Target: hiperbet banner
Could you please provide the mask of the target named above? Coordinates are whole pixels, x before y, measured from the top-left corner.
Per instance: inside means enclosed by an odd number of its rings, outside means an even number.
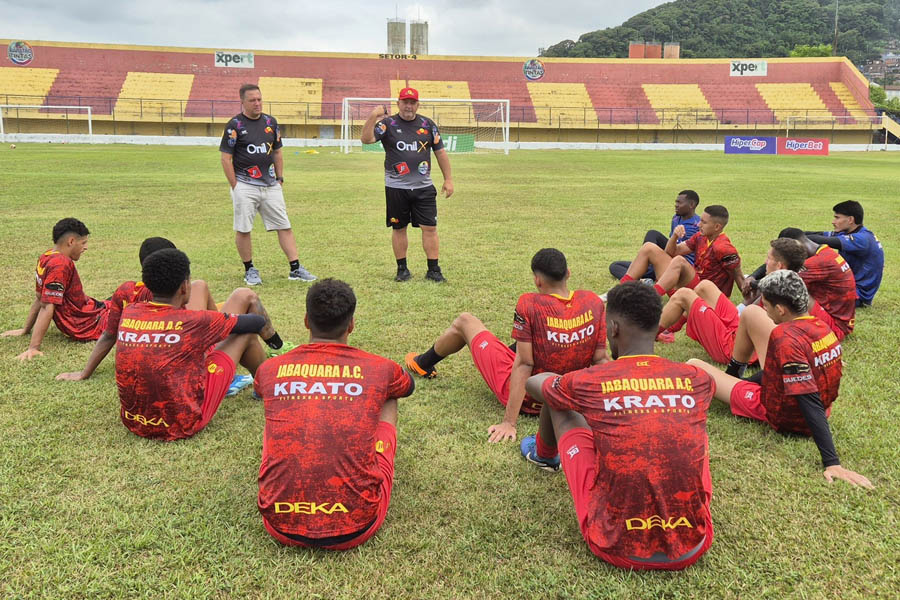
[[[449,153],[475,152],[475,136],[472,134],[442,134],[442,138],[444,145],[444,149]],[[363,144],[363,151],[372,152],[384,151],[381,142],[377,142],[372,144]]]
[[[778,154],[797,155],[829,155],[829,139],[797,138],[778,138]]]
[[[757,136],[752,137],[740,136],[726,136],[724,149],[726,154],[768,154],[772,155],[776,154],[777,148],[776,138]]]

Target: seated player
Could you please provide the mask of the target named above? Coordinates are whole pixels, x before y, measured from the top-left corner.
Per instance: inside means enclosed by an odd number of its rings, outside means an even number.
[[[115,344],[118,327],[124,307],[134,303],[151,301],[153,297],[148,288],[141,282],[127,281],[119,286],[110,300],[110,309],[105,330],[97,342],[82,371],[61,373],[55,378],[59,380],[76,381],[88,379],[104,359]],[[190,298],[185,307],[191,310],[217,310],[217,306],[204,280],[196,279],[191,281],[191,291]],[[147,256],[158,250],[177,247],[170,240],[160,237],[152,237],[144,240],[139,250],[139,260],[142,265]],[[236,375],[231,385],[245,386],[252,382],[252,376],[245,381],[242,376]],[[284,343],[278,338],[272,340],[272,344]]]
[[[812,436],[820,452],[824,467],[824,478],[831,483],[836,478],[869,488],[874,487],[866,477],[842,467],[835,449],[827,420],[831,405],[837,398],[842,370],[842,347],[835,333],[819,319],[810,315],[807,310],[810,300],[806,287],[798,273],[779,269],[758,282],[764,308],[750,306],[744,312],[735,345],[733,361],[726,372],[697,359],[690,359],[687,363],[701,368],[712,376],[716,382],[715,397],[730,406],[732,414],[768,423],[775,431]],[[754,347],[763,367],[759,381],[738,379]],[[754,320],[749,328],[743,327],[747,313],[755,310],[767,312],[768,319]]]
[[[565,256],[558,249],[546,248],[537,252],[530,263],[538,293],[528,293],[521,295],[515,308],[512,336],[516,342],[514,351],[491,333],[478,318],[468,313],[462,313],[425,354],[407,353],[406,366],[413,372],[428,379],[436,376],[435,364],[468,345],[475,365],[491,390],[505,408],[503,421],[488,428],[490,443],[516,439],[516,425],[519,413],[535,415],[540,412],[541,404],[525,394],[525,381],[533,374],[548,371],[563,373],[606,361],[604,304],[594,292],[583,290],[569,291],[567,282],[570,275]]]
[[[874,297],[880,286],[884,268],[884,252],[882,244],[872,232],[863,226],[864,209],[858,201],[848,200],[837,204],[833,207],[834,217],[832,223],[834,231],[822,232],[821,237],[813,233],[808,235],[813,242],[826,244],[838,251],[850,265],[855,279],[858,299],[857,306],[871,306]]]
[[[87,249],[89,230],[81,221],[73,218],[65,218],[56,223],[52,232],[54,246],[40,257],[35,269],[36,297],[30,309],[23,328],[4,332],[2,336],[15,336],[31,334],[31,339],[28,349],[17,356],[18,360],[26,360],[43,355],[40,346],[52,320],[63,334],[77,341],[97,340],[105,327],[109,307],[108,303],[85,295],[75,264]]]
[[[342,281],[326,279],[314,284],[307,293],[305,324],[310,331],[309,343],[264,363],[256,373],[255,389],[265,403],[265,425],[259,481],[258,505],[266,530],[278,541],[287,545],[343,550],[361,545],[375,534],[385,519],[391,496],[397,439],[398,398],[410,396],[414,389],[414,379],[395,362],[346,345],[353,329],[356,298],[351,288]]]
[[[625,282],[637,279],[651,264],[658,276],[654,288],[660,296],[667,294],[671,295],[679,288],[685,287],[694,288],[702,280],[711,280],[723,294],[730,297],[733,283],[741,284],[744,278],[741,271],[739,254],[723,231],[729,219],[727,208],[719,205],[706,206],[700,218],[699,231],[685,242],[677,242],[684,234],[684,226],[676,227],[664,250],[651,243],[645,243],[621,280]],[[684,258],[691,253],[695,253],[695,261],[693,265]]]
[[[710,280],[703,280],[694,289],[682,288],[675,292],[663,310],[659,329],[677,331],[686,321],[688,337],[700,343],[714,361],[725,364],[731,359],[735,336],[739,326],[740,316],[738,309]],[[770,273],[776,270],[787,269],[797,272],[802,268],[807,255],[803,247],[794,239],[778,238],[771,241],[765,264],[766,272]]]
[[[670,232],[668,236],[656,230],[651,230],[646,233],[644,243],[652,242],[660,248],[664,250],[677,225],[684,225],[684,235],[676,240],[680,243],[686,241],[697,232],[700,217],[694,212],[700,201],[699,195],[694,190],[682,190],[676,198],[675,213],[671,222]],[[631,263],[627,261],[617,261],[610,264],[609,271],[617,280],[624,276]],[[656,274],[651,265],[641,277],[656,280]],[[685,259],[694,265],[694,253],[685,255]]]
[[[176,249],[163,249],[148,255],[142,266],[142,280],[153,296],[153,301],[127,305],[122,312],[117,334],[116,357],[116,378],[121,404],[121,420],[128,429],[139,436],[168,441],[190,437],[204,428],[215,414],[235,374],[235,365],[239,362],[253,374],[266,356],[256,334],[268,340],[278,335],[257,295],[247,288],[235,290],[223,304],[223,312],[187,309],[191,296],[190,261],[184,253]]]
[[[607,331],[613,361],[565,374],[543,373],[528,379],[527,392],[545,403],[548,418],[540,421],[540,436],[556,451],[557,444],[582,534],[593,554],[620,568],[678,570],[694,564],[710,547],[714,538],[710,504],[712,494],[706,421],[715,384],[701,369],[652,355],[661,309],[659,297],[648,287],[632,282],[617,286],[608,292]],[[540,458],[525,456],[540,465]]]

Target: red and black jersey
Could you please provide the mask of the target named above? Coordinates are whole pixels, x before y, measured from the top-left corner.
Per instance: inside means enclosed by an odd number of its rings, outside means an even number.
[[[794,396],[817,393],[826,411],[837,398],[842,370],[842,347],[836,335],[823,321],[811,316],[805,316],[776,326],[770,334],[762,381],[760,401],[765,409],[768,422],[775,430],[811,435],[805,419]]]
[[[57,327],[65,335],[78,341],[97,340],[103,331],[108,313],[108,304],[85,295],[74,261],[60,252],[51,249],[41,255],[35,268],[36,292],[41,302],[55,305],[53,319]]]
[[[359,531],[375,519],[380,500],[379,483],[381,479],[376,460],[376,454],[386,450],[376,445],[375,434],[384,403],[390,399],[408,396],[414,389],[413,378],[394,361],[342,344],[314,343],[304,345],[262,364],[256,374],[254,386],[265,404],[265,425],[259,481],[258,507],[266,521],[280,532],[314,538],[338,536]]]
[[[810,294],[832,318],[833,322],[842,332],[842,337],[851,333],[855,324],[856,292],[856,283],[850,266],[841,255],[827,245],[822,245],[813,256],[804,261],[804,269],[799,274],[805,283]]]
[[[684,555],[697,546],[710,531],[712,523],[709,508],[712,490],[709,468],[707,413],[715,388],[713,378],[699,368],[650,355],[621,357],[617,360],[545,380],[542,390],[548,405],[557,410],[574,410],[583,415],[592,430],[596,456],[596,479],[589,509],[594,516],[589,527],[590,539],[601,549],[616,556],[646,558],[660,552],[673,559]]]
[[[739,267],[741,263],[739,254],[726,234],[721,234],[711,241],[702,233],[698,232],[684,243],[695,253],[694,269],[699,279],[712,281],[720,291],[727,296],[731,295],[734,280],[733,271]]]
[[[218,312],[189,310],[152,302],[129,304],[123,311],[118,327],[116,350],[116,380],[120,397],[122,422],[132,432],[143,437],[170,440],[185,438],[197,432],[205,390],[207,372],[206,355],[211,346],[227,337],[238,321],[236,316]]]
[[[127,281],[120,285],[114,293],[110,301],[109,308],[109,314],[104,332],[115,337],[123,310],[126,306],[139,302],[146,302],[152,300],[152,294],[148,288],[141,282]]]

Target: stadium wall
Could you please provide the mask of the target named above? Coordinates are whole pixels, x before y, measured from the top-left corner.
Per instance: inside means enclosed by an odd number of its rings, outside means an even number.
[[[734,77],[731,59],[585,59],[539,58],[539,67],[526,74],[526,57],[433,56],[256,51],[39,42],[29,42],[33,56],[24,66],[9,60],[0,67],[0,103],[54,105],[71,104],[92,106],[95,133],[112,135],[217,136],[226,120],[240,110],[236,91],[243,82],[257,83],[263,90],[265,111],[279,118],[286,137],[313,139],[339,137],[341,102],[344,97],[389,97],[397,82],[417,86],[432,97],[509,98],[511,105],[511,140],[518,142],[598,143],[718,143],[724,135],[739,133],[777,134],[789,127],[796,135],[827,137],[834,143],[867,143],[878,127],[865,80],[846,58],[766,59],[767,73],[761,77]],[[86,116],[79,114],[64,115],[49,108],[5,114],[6,131],[20,133],[78,133]],[[806,86],[810,101],[806,106],[772,107],[757,86]],[[849,91],[840,99],[828,89],[837,83]]]

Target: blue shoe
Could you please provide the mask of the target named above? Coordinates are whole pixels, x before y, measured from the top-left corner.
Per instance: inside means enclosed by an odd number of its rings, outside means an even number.
[[[556,472],[560,470],[560,459],[558,455],[551,459],[546,459],[538,456],[536,448],[536,435],[525,436],[520,445],[520,449],[522,454],[525,459],[535,465],[540,469],[552,472]]]
[[[236,374],[228,389],[226,396],[227,397],[233,396],[240,392],[245,387],[252,385],[253,381],[253,377],[250,375],[244,375]]]

